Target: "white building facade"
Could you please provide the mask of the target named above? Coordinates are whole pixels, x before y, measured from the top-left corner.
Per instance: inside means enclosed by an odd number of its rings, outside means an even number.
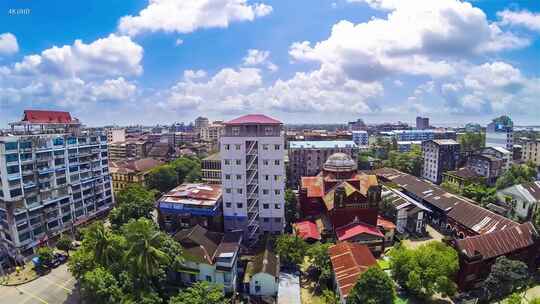
[[[244,231],[244,238],[248,244],[256,242],[261,234],[265,232],[277,234],[282,233],[284,226],[284,193],[285,189],[284,144],[284,138],[282,132],[282,123],[264,115],[246,115],[225,123],[225,130],[221,138],[220,149],[222,176],[224,225],[226,231],[240,230]]]
[[[352,139],[355,143],[356,145],[361,146],[368,146],[369,144],[369,136],[367,132],[368,131],[352,131]]]
[[[36,246],[43,244],[53,237],[64,231],[71,231],[76,226],[105,213],[113,206],[112,183],[108,167],[107,135],[103,132],[81,131],[72,129],[79,126],[77,121],[65,123],[63,132],[59,131],[59,123],[36,123],[44,126],[42,131],[31,132],[27,129],[39,119],[29,119],[22,122],[26,130],[22,133],[13,132],[8,136],[0,136],[0,242],[13,253],[32,254]],[[24,111],[28,112],[39,112],[54,118],[57,113],[63,113],[65,119],[69,113],[49,111]]]

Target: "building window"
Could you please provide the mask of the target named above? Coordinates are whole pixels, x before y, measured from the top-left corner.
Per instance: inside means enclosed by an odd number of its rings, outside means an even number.
[[[240,127],[232,127],[232,130],[233,136],[239,136],[240,134]]]
[[[268,150],[269,149],[269,145],[268,144],[264,144],[262,145],[263,149],[264,150]]]
[[[235,148],[236,150],[240,150],[241,149],[241,145],[239,144],[235,144]]]
[[[263,204],[263,209],[269,209],[269,204]]]
[[[233,203],[228,202],[225,204],[227,208],[231,208],[232,204]]]
[[[275,144],[274,147],[275,150],[280,150],[280,145],[279,144]]]
[[[274,163],[277,167],[278,166],[280,165],[280,160],[275,160]]]
[[[269,161],[267,160],[263,160],[263,165],[267,166],[268,164],[269,166]]]
[[[241,180],[242,176],[239,174],[237,174],[236,177],[237,180]]]
[[[230,145],[229,144],[225,144],[224,147],[225,150],[230,150]]]
[[[226,159],[224,161],[225,165],[230,165],[230,160]]]
[[[226,174],[225,177],[226,180],[230,180],[231,176],[230,174]]]
[[[237,208],[243,208],[243,204],[241,203],[237,203]]]
[[[274,191],[275,195],[280,195],[281,192],[280,189],[275,189]]]
[[[269,179],[269,175],[265,175],[264,177],[267,182]]]
[[[241,165],[241,159],[237,159],[236,161],[236,165]]]
[[[206,281],[211,282],[212,282],[212,277],[208,275],[206,277]]]
[[[276,223],[280,223],[281,222],[281,218],[274,218],[274,220]]]
[[[243,190],[244,189],[238,188],[237,191],[238,194],[242,194]]]
[[[268,195],[269,191],[268,189],[263,189],[263,193],[264,195]]]
[[[274,179],[275,181],[279,181],[280,180],[280,176],[278,175],[274,175]]]
[[[280,209],[280,204],[275,204],[275,209]]]
[[[226,193],[231,193],[231,188],[227,188],[225,189]]]
[[[267,223],[268,221],[269,223],[269,218],[263,218],[263,222]]]
[[[271,127],[265,127],[265,135],[272,135],[273,133],[273,128]]]

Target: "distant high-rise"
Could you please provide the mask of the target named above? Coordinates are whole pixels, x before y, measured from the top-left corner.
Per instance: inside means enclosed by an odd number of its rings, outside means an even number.
[[[195,131],[198,133],[200,133],[202,128],[204,128],[208,127],[209,123],[209,119],[205,117],[200,116],[196,118],[194,124]]]
[[[420,130],[429,129],[429,118],[427,117],[422,117],[418,116],[417,118],[416,116],[416,129]]]
[[[507,116],[503,115],[492,120],[492,122],[487,125],[486,132],[486,147],[503,148],[511,152],[512,152],[513,148],[513,123],[511,119]]]
[[[224,225],[226,231],[240,230],[244,232],[244,238],[250,245],[256,242],[261,234],[265,233],[280,234],[284,228],[284,196],[285,186],[284,147],[283,126],[281,122],[264,115],[257,114],[243,116],[224,123],[225,128],[220,141],[221,177],[223,192],[223,203]]]

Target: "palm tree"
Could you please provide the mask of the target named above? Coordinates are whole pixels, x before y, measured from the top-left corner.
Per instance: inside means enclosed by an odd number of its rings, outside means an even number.
[[[119,240],[104,226],[103,222],[96,222],[90,226],[85,234],[84,242],[88,244],[89,248],[93,248],[94,256],[96,261],[100,264],[106,267],[109,266],[117,260],[119,256],[119,251],[120,249],[118,245]]]
[[[140,218],[137,220],[132,220],[122,228],[128,245],[128,249],[125,254],[124,258],[127,265],[131,265],[133,272],[139,274],[145,278],[150,278],[157,275],[161,265],[170,263],[169,257],[165,252],[160,249],[160,244],[162,240],[162,236],[161,232],[157,231],[150,220],[144,218]]]

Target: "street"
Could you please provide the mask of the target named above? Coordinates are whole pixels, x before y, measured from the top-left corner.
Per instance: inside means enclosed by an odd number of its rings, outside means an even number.
[[[74,304],[78,303],[78,296],[75,284],[75,278],[69,272],[67,268],[67,264],[63,264],[46,275],[39,278],[33,281],[16,287],[10,286],[0,286],[0,304]]]

